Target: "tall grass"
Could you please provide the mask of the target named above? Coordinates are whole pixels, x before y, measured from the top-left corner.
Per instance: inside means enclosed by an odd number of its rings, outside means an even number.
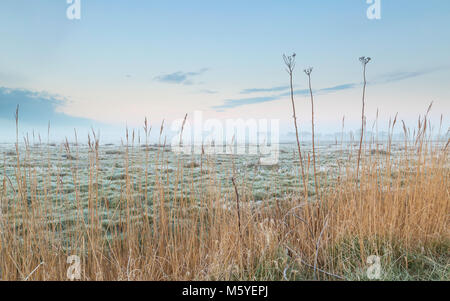
[[[317,171],[320,192],[311,199],[299,192],[290,193],[285,199],[268,197],[256,205],[249,176],[235,171],[235,161],[220,167],[214,156],[202,153],[199,159],[178,155],[175,170],[169,168],[163,124],[160,131],[160,144],[148,145],[149,126],[146,119],[144,126],[145,142],[140,142],[135,133],[127,131],[123,145],[115,154],[117,163],[124,166],[119,188],[111,184],[112,175],[105,174],[102,158],[102,147],[97,133],[89,134],[87,163],[79,158],[80,146],[76,134],[73,144],[68,140],[60,146],[60,154],[65,156],[56,165],[50,145],[39,142],[33,145],[26,136],[23,143],[16,142],[14,176],[8,176],[6,154],[1,175],[0,199],[2,212],[1,219],[0,271],[2,280],[67,280],[68,256],[75,255],[81,258],[81,280],[289,280],[312,279],[331,280],[366,279],[367,259],[370,255],[381,256],[382,279],[449,279],[449,199],[448,131],[440,140],[447,143],[436,143],[426,114],[419,122],[413,134],[405,127],[401,154],[392,155],[392,140],[396,119],[391,123],[389,140],[382,143],[375,136],[363,144],[359,170],[355,165],[353,143],[347,144],[341,141],[343,158],[339,160],[338,175],[329,175],[330,171]],[[61,171],[64,164],[69,165],[71,173],[63,175]],[[225,173],[230,181],[219,181],[218,173]],[[88,168],[87,177],[79,177],[81,168]],[[200,176],[194,176],[194,168],[201,168]],[[277,187],[276,175],[270,181]],[[230,193],[225,193],[223,188],[229,188]]]

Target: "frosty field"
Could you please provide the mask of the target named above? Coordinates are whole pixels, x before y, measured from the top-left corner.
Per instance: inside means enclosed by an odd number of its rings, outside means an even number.
[[[40,267],[29,276],[33,279],[65,279],[66,257],[75,254],[80,257],[84,267],[82,279],[174,280],[181,279],[270,279],[367,279],[365,258],[371,254],[379,254],[386,269],[382,279],[449,279],[448,183],[449,171],[446,142],[412,140],[366,143],[363,160],[361,184],[355,188],[354,167],[358,144],[354,142],[321,142],[316,147],[320,195],[315,194],[311,157],[311,144],[301,143],[308,185],[304,188],[301,183],[299,162],[295,144],[279,144],[279,162],[272,166],[261,165],[259,156],[209,153],[187,154],[173,152],[170,146],[145,144],[132,142],[127,145],[102,144],[95,140],[89,143],[26,143],[18,145],[19,157],[14,144],[0,144],[2,157],[1,176],[2,237],[1,266],[3,279],[25,278],[38,266]]]

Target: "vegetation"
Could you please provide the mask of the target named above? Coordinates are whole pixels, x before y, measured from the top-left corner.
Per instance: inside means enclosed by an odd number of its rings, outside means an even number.
[[[56,147],[39,141],[35,147],[26,136],[21,144],[17,133],[16,152],[4,153],[4,162],[0,180],[1,221],[0,262],[1,280],[67,280],[68,257],[74,255],[81,257],[81,280],[367,280],[368,256],[375,255],[381,258],[381,280],[449,280],[449,146],[448,131],[436,141],[426,113],[412,134],[403,123],[404,140],[394,156],[392,136],[398,119],[391,121],[389,140],[379,142],[375,136],[357,142],[339,143],[340,155],[335,169],[319,169],[321,151],[313,150],[313,173],[309,151],[301,152],[296,120],[294,98],[292,94],[299,161],[292,158],[289,164],[295,167],[294,190],[283,190],[282,180],[275,171],[266,181],[271,189],[263,197],[256,196],[251,175],[237,171],[242,163],[232,157],[227,160],[203,153],[197,156],[175,155],[170,164],[164,138],[164,125],[160,130],[160,144],[148,144],[149,126],[145,120],[143,139],[128,131],[123,145],[106,154],[114,157],[114,166],[121,166],[123,173],[105,173],[102,147],[97,134],[90,135],[85,157],[80,159],[81,147],[76,138],[74,143],[65,142],[60,149],[57,164],[54,159]],[[285,57],[292,85],[293,57]],[[254,178],[258,175],[260,166],[254,166]],[[63,166],[71,171],[64,175]],[[13,176],[7,169],[13,165]]]

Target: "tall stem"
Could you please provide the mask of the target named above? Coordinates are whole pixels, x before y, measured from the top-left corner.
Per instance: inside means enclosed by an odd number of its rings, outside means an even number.
[[[296,111],[295,106],[294,98],[293,83],[293,72],[292,68],[289,69],[290,81],[290,85],[291,99],[293,111],[293,115],[294,123],[296,134],[296,138],[299,155],[299,159],[301,167],[303,185],[304,185],[305,194],[305,198],[307,198],[306,190],[307,191],[306,181],[303,163],[301,148],[299,134],[297,123]]]
[[[364,135],[364,126],[365,122],[364,121],[365,103],[365,99],[366,81],[366,64],[363,64],[363,71],[364,83],[363,87],[362,106],[362,120],[361,133],[359,149],[358,153],[357,168],[357,182],[358,184],[359,176],[359,172],[361,156],[363,139]]]
[[[319,199],[318,186],[317,174],[316,167],[316,163],[315,144],[315,133],[314,114],[314,101],[312,89],[311,80],[311,76],[312,75],[308,74],[309,84],[310,95],[311,99],[312,117],[312,140],[313,158],[314,178],[315,184],[315,188],[316,198]]]

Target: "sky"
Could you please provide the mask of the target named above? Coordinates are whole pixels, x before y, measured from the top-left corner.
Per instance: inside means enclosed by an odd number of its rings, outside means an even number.
[[[79,128],[84,135],[92,127],[112,137],[127,127],[142,127],[145,116],[156,129],[163,120],[169,125],[188,114],[189,118],[201,110],[204,119],[224,120],[233,119],[279,120],[282,133],[291,133],[293,128],[288,75],[283,64],[282,55],[296,53],[294,80],[297,113],[301,130],[310,131],[311,107],[307,90],[307,78],[302,69],[313,66],[312,83],[315,96],[315,118],[317,131],[324,134],[339,132],[344,116],[346,130],[357,130],[360,126],[362,84],[362,67],[357,58],[369,55],[372,59],[367,68],[366,123],[371,124],[378,113],[380,124],[386,124],[396,114],[413,128],[419,115],[423,115],[433,100],[432,121],[437,124],[442,113],[445,130],[449,126],[450,100],[450,2],[446,0],[381,0],[381,19],[368,19],[366,0],[298,0],[270,1],[266,0],[224,1],[80,0],[80,19],[71,20],[66,16],[69,5],[66,0],[0,0],[0,142],[14,137],[14,109],[19,103],[21,134],[35,129],[46,133],[49,121],[57,136],[72,135],[73,128]]]

